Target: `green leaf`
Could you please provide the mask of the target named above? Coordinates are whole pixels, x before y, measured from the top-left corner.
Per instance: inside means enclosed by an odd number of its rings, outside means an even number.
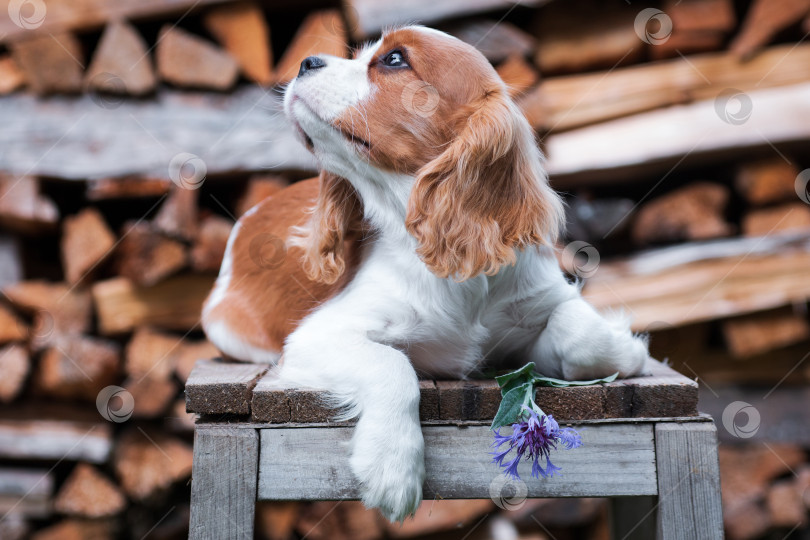
[[[528,381],[510,390],[504,394],[497,413],[490,428],[493,429],[516,422],[519,418],[521,414],[523,405],[529,405],[533,400],[533,392],[534,386],[532,382]]]
[[[618,377],[618,372],[604,378],[585,381],[569,381],[547,377],[539,376],[535,376],[532,381],[535,384],[540,386],[559,387],[588,386],[603,383],[613,382]]]
[[[519,369],[514,371],[494,378],[502,390],[501,392],[503,396],[512,389],[526,382],[530,382],[535,375],[534,371],[535,367],[533,363],[530,362]]]

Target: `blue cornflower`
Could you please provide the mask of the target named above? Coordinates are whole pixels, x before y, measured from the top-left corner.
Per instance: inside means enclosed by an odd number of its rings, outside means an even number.
[[[546,478],[551,477],[561,469],[552,464],[549,458],[550,451],[557,448],[557,443],[568,449],[576,448],[582,445],[581,439],[578,433],[570,428],[561,428],[551,415],[540,414],[531,408],[524,405],[522,409],[528,412],[528,419],[512,425],[512,433],[508,435],[501,435],[498,430],[494,430],[494,440],[492,447],[498,449],[492,453],[494,462],[505,469],[506,474],[519,479],[517,468],[522,457],[533,461],[531,476],[535,478],[541,477]],[[515,457],[504,464],[506,457],[512,450],[516,451]],[[501,445],[508,443],[508,447],[504,450],[500,450]]]

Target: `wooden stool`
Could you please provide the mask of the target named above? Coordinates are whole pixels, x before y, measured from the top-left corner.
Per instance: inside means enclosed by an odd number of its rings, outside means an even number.
[[[576,426],[584,445],[576,450],[555,452],[552,460],[564,473],[549,479],[532,479],[526,471],[521,481],[509,482],[491,461],[492,433],[489,426],[501,398],[495,381],[422,381],[420,411],[425,442],[426,479],[423,498],[463,499],[492,498],[501,508],[518,505],[523,498],[562,497],[611,497],[612,531],[616,539],[685,539],[710,540],[723,538],[716,429],[710,417],[697,413],[697,384],[658,362],[650,361],[652,375],[598,386],[537,389],[536,402],[562,424]],[[201,415],[195,429],[190,538],[252,538],[256,500],[357,500],[357,485],[350,471],[346,446],[352,434],[352,422],[330,422],[333,412],[320,406],[319,392],[308,390],[276,390],[265,366],[199,360],[186,384],[187,410]]]

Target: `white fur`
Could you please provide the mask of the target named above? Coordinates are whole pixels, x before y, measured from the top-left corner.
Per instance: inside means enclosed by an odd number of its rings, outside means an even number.
[[[517,263],[490,277],[480,275],[460,283],[433,275],[415,253],[416,243],[404,226],[406,204],[415,178],[381,171],[360,159],[353,145],[329,125],[329,120],[372,93],[365,70],[372,46],[354,60],[325,57],[327,66],[292,82],[284,99],[287,114],[314,142],[314,152],[324,168],[349,180],[362,198],[367,219],[376,233],[355,276],[343,291],[310,314],[289,337],[284,348],[284,360],[278,371],[281,384],[325,389],[345,408],[345,416],[359,416],[351,448],[351,468],[361,485],[364,504],[379,508],[389,520],[400,520],[414,512],[421,499],[424,476],[423,441],[419,423],[419,391],[417,375],[446,378],[464,377],[487,361],[499,361],[509,355],[535,362],[542,373],[559,377],[590,378],[620,371],[623,376],[638,373],[647,357],[646,343],[631,334],[626,323],[617,325],[603,318],[581,298],[577,285],[566,281],[551,250],[535,247],[519,253]]]

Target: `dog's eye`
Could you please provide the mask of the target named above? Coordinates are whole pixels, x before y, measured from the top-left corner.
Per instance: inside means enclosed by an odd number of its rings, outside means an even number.
[[[402,52],[402,51],[397,49],[390,52],[383,57],[382,62],[384,66],[391,67],[408,67],[408,65]]]

